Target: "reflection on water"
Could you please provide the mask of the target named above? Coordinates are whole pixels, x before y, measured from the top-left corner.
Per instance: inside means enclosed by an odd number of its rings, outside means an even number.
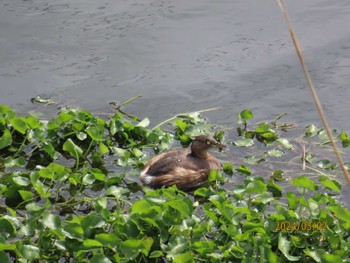
[[[63,0],[58,3],[35,0],[18,1],[4,0],[0,2],[0,70],[1,92],[0,103],[5,103],[24,113],[38,106],[30,104],[30,98],[38,95],[51,97],[59,102],[81,107],[97,112],[107,111],[109,101],[122,101],[143,93],[143,98],[128,106],[128,111],[143,117],[148,116],[155,124],[178,113],[220,106],[222,110],[207,114],[213,122],[229,124],[234,122],[236,113],[245,107],[251,109],[259,120],[271,119],[280,113],[287,112],[290,120],[302,126],[312,123],[319,123],[319,118],[293,48],[286,26],[275,1],[233,1],[229,0],[209,1],[165,0],[161,1],[143,0],[96,1],[92,0]],[[348,25],[350,21],[350,2],[346,0],[311,0],[307,1],[293,0],[287,4],[308,65],[332,127],[349,131],[348,111],[350,68],[350,37]]]

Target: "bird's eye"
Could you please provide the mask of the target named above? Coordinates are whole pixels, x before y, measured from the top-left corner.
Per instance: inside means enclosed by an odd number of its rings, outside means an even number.
[[[211,145],[211,142],[209,141],[205,142],[208,144],[206,145]]]

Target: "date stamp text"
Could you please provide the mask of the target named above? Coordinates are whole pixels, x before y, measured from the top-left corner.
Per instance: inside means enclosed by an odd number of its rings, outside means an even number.
[[[321,231],[323,230],[327,230],[327,223],[325,222],[317,222],[305,221],[293,222],[287,221],[284,221],[280,222],[276,222],[275,231],[312,231],[317,230]]]

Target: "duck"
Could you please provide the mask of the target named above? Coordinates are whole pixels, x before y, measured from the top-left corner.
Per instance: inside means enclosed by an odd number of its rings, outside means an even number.
[[[206,182],[210,171],[213,170],[221,170],[221,163],[214,157],[208,153],[208,150],[212,148],[224,149],[226,146],[222,144],[212,137],[208,135],[200,135],[195,137],[190,147],[181,149],[177,149],[168,151],[156,156],[147,162],[140,174],[139,178],[144,185],[154,188],[168,187],[174,185],[176,185],[178,189],[186,191],[198,188],[198,187]]]

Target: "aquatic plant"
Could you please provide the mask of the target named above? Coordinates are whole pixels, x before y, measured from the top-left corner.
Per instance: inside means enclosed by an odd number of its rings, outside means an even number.
[[[237,114],[237,127],[216,127],[205,120],[199,113],[183,114],[176,117],[165,128],[163,123],[155,128],[148,128],[150,122],[147,118],[140,120],[136,117],[130,117],[119,112],[106,119],[95,116],[88,111],[69,108],[62,108],[57,116],[47,121],[31,116],[18,116],[9,106],[1,105],[0,113],[0,262],[235,262],[346,262],[350,256],[350,212],[340,201],[342,178],[337,164],[330,158],[329,143],[323,130],[312,124],[297,136],[293,125],[279,122],[283,115],[270,122],[254,123],[252,111],[244,110]],[[188,146],[194,136],[203,133],[214,134],[217,139],[228,144],[231,151],[219,154],[223,164],[223,173],[214,172],[209,175],[208,184],[190,193],[179,191],[175,186],[164,189],[153,190],[142,187],[138,181],[138,173],[149,158],[172,147]],[[343,148],[350,146],[350,139],[346,133],[333,130]]]

